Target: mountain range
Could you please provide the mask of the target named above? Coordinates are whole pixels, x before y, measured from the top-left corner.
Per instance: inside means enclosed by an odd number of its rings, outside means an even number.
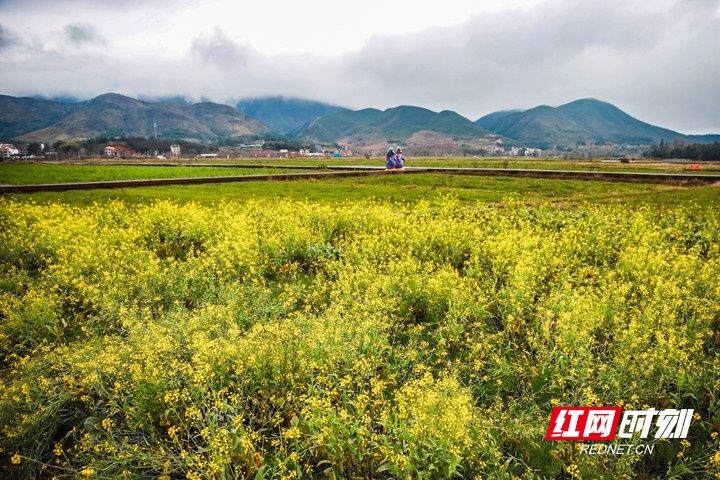
[[[32,98],[21,98],[0,96],[0,138],[15,138],[22,141],[37,141],[41,142],[103,136],[135,136],[150,137],[156,135],[166,138],[184,138],[211,141],[224,138],[267,133],[271,129],[259,121],[249,117],[229,106],[208,102],[185,104],[178,102],[148,102],[113,93],[107,93],[87,101],[67,104]]]
[[[325,115],[310,121],[290,132],[290,136],[323,142],[346,141],[356,141],[382,139],[398,142],[403,142],[417,132],[428,131],[455,137],[481,137],[489,133],[485,128],[452,111],[434,112],[424,108],[412,106],[401,106],[384,110],[368,108],[356,111],[344,110]]]
[[[371,108],[353,110],[320,102],[286,97],[266,97],[245,99],[232,106],[209,102],[193,103],[181,97],[168,97],[157,100],[140,100],[114,93],[107,93],[89,100],[75,103],[35,98],[0,95],[0,139],[44,142],[102,136],[133,136],[189,139],[213,142],[231,138],[276,134],[321,143],[340,143],[355,148],[384,148],[390,143],[402,143],[430,151],[433,146],[444,151],[455,149],[471,150],[497,137],[507,144],[550,149],[570,149],[588,145],[647,145],[678,140],[703,143],[720,141],[720,135],[687,135],[640,121],[611,104],[593,99],[581,99],[557,107],[541,106],[529,109],[493,112],[473,122],[455,112],[447,110],[436,112],[416,106],[400,106],[383,110]]]
[[[654,144],[663,140],[667,142],[678,140],[703,143],[720,140],[720,135],[687,135],[643,122],[627,114],[612,104],[594,99],[581,99],[556,107],[543,105],[524,111],[506,111],[494,112],[476,120],[477,124],[499,135],[514,139],[524,144],[542,148],[568,148],[579,145],[596,144],[642,145]]]

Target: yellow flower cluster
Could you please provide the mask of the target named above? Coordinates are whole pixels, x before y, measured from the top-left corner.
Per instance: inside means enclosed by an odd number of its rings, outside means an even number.
[[[0,201],[0,476],[11,478],[461,478],[601,478],[695,474],[699,478],[720,474],[717,446],[720,328],[720,223],[716,214],[689,209],[578,207],[566,210],[543,207],[469,205],[446,199],[409,206],[367,201],[334,205],[288,201],[255,201],[205,206],[160,202],[138,206],[115,202],[79,208]],[[558,404],[696,409],[688,443],[667,442],[649,458],[578,455],[570,444],[542,440],[551,407]]]

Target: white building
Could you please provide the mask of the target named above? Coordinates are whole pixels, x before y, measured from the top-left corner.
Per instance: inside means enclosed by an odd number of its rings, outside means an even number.
[[[5,158],[13,156],[18,156],[19,154],[19,150],[12,144],[0,144],[0,158]]]
[[[505,153],[505,149],[501,146],[497,144],[493,144],[484,148],[484,149],[488,154],[493,155],[501,155]]]
[[[179,157],[181,154],[181,150],[180,145],[176,144],[172,144],[171,146],[170,144],[171,155],[174,157]]]
[[[109,145],[104,148],[104,155],[107,157],[115,157],[117,153],[116,150],[117,149],[113,146]]]

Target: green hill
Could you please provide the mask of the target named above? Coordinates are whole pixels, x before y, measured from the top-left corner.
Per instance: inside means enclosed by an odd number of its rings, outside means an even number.
[[[329,114],[311,121],[291,133],[294,137],[301,137],[324,142],[330,142],[348,138],[383,139],[393,141],[404,141],[416,132],[427,131],[439,133],[454,137],[478,137],[487,134],[487,130],[456,113],[450,111],[434,112],[424,108],[412,106],[400,106],[382,111],[375,109],[365,109],[357,111],[342,111]]]
[[[243,99],[236,104],[237,110],[261,121],[276,132],[285,134],[299,127],[308,122],[326,114],[348,110],[344,108],[325,103],[301,99],[276,96]]]
[[[268,132],[270,130],[267,125],[256,119],[246,115],[227,105],[218,104],[209,102],[203,102],[184,107],[184,112],[189,116],[211,130],[213,134],[219,137],[234,137]]]
[[[556,145],[578,144],[589,140],[589,135],[582,127],[553,108],[548,106],[539,106],[523,112],[518,112],[507,115],[495,124],[492,131],[529,145],[545,148]]]
[[[561,113],[580,125],[589,132],[596,143],[621,143],[638,144],[658,142],[662,139],[669,140],[679,137],[684,137],[683,134],[643,122],[627,114],[612,104],[593,99],[581,99],[556,108]]]
[[[58,121],[72,113],[77,107],[73,104],[65,104],[48,100],[25,97],[16,97],[0,95],[0,139],[11,139],[32,131],[46,127]]]
[[[530,146],[535,146],[543,148],[560,147],[570,148],[578,145],[599,144],[647,145],[657,143],[662,139],[668,142],[678,139],[691,141],[691,136],[642,122],[609,103],[593,99],[580,99],[558,107],[540,106],[525,111],[505,112],[494,112],[477,120],[476,124],[483,126],[495,133],[509,137]]]
[[[491,113],[477,120],[475,123],[489,130],[493,130],[496,124],[505,118],[509,115],[520,112],[520,110],[504,110]]]
[[[31,130],[12,125],[19,134],[13,135],[24,141],[49,141],[102,136],[132,136],[149,137],[154,135],[156,126],[158,137],[203,140],[214,140],[222,138],[263,133],[269,131],[268,127],[256,120],[248,117],[229,106],[206,102],[188,105],[176,103],[164,103],[146,102],[114,93],[109,93],[69,106],[65,111],[58,111],[52,122],[48,120],[43,121],[40,128]],[[0,117],[4,120],[4,112]]]

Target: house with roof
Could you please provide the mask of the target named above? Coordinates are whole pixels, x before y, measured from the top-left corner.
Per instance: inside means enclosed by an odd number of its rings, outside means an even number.
[[[136,152],[131,148],[125,145],[119,144],[114,145],[110,144],[104,148],[104,156],[110,158],[115,158],[117,157],[122,158],[126,158],[131,157],[136,155]]]

